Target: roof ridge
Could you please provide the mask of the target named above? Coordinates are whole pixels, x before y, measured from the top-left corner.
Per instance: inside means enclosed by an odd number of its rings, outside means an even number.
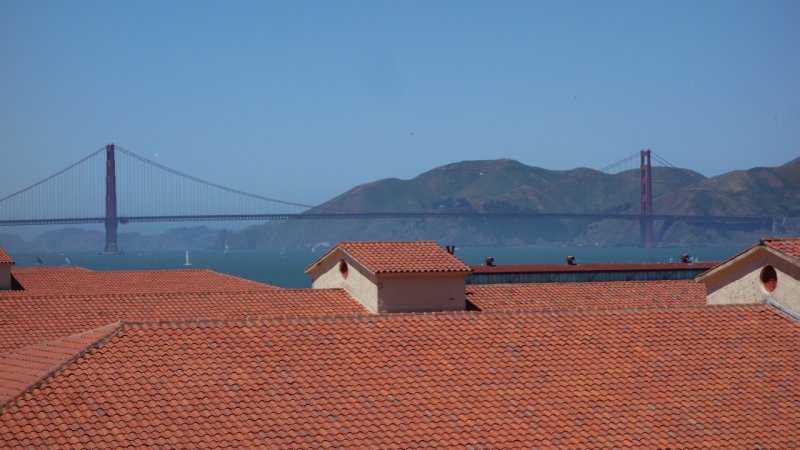
[[[176,295],[182,296],[203,295],[207,294],[214,295],[232,295],[254,293],[269,293],[301,290],[318,291],[335,289],[288,288],[282,288],[278,286],[264,285],[273,287],[270,289],[260,289],[209,291],[176,291],[154,292],[127,292],[105,293],[79,293],[57,294],[32,294],[30,295],[18,294],[11,297],[2,298],[2,300],[19,299],[43,299],[62,298],[66,299],[91,297],[92,298],[141,297]],[[18,293],[21,291],[11,291]]]
[[[119,320],[110,324],[90,330],[53,340],[27,346],[0,355],[0,378],[3,382],[0,386],[0,411],[21,396],[42,384],[91,350],[103,344],[115,336],[119,331],[123,329],[125,324]]]
[[[104,329],[122,325],[125,321],[116,320],[118,321],[111,322],[105,325],[58,338],[27,345],[2,353],[0,353],[0,359],[15,353],[25,350],[51,344],[57,342],[63,341],[67,339],[78,337]]]
[[[124,321],[124,326],[147,327],[157,327],[168,326],[172,327],[218,325],[237,325],[244,326],[251,325],[285,323],[349,322],[356,322],[390,320],[418,317],[507,317],[530,316],[564,317],[594,315],[602,315],[663,312],[696,311],[721,309],[766,309],[766,305],[759,303],[745,304],[707,305],[670,307],[631,307],[603,309],[597,308],[543,310],[481,311],[467,310],[459,311],[400,312],[392,313],[319,316],[310,317],[306,316],[293,316],[265,317],[257,316],[233,319],[197,319],[175,320],[135,321]]]
[[[645,280],[644,279],[615,281],[611,280],[587,281],[550,281],[531,283],[508,282],[494,283],[475,283],[466,285],[466,289],[477,288],[489,288],[495,286],[502,287],[528,285],[574,285],[589,284],[593,285],[608,284],[618,286],[629,283],[634,283],[643,285],[660,283],[673,284],[685,284],[698,283],[693,279],[690,278],[686,279],[667,279]]]
[[[12,272],[15,272],[33,270],[39,271],[46,270],[73,270],[91,272],[99,272],[99,271],[75,265],[63,266],[33,265],[35,266],[16,266],[12,268]]]
[[[430,239],[424,240],[408,240],[398,239],[394,240],[390,239],[386,239],[384,240],[373,240],[363,241],[353,240],[341,241],[337,244],[349,244],[356,243],[354,244],[371,243],[434,243],[438,245],[437,241]]]

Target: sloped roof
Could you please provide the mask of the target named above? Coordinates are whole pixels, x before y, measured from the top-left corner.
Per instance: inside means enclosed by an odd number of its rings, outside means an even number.
[[[0,407],[38,383],[82,354],[100,341],[107,338],[121,327],[121,323],[117,322],[100,328],[44,343],[22,348],[10,353],[0,354]]]
[[[0,249],[0,264],[13,264],[14,262],[12,258],[5,251],[1,246]]]
[[[362,242],[341,242],[312,264],[306,272],[337,250],[342,250],[351,256],[367,269],[375,274],[382,273],[439,272],[470,272],[471,268],[459,259],[448,252],[433,241],[366,241]]]
[[[127,294],[76,295],[0,298],[0,353],[96,328],[115,321],[133,321],[137,322],[158,321],[219,320],[283,317],[302,317],[369,314],[367,310],[341,289],[269,289],[260,291],[200,293]]]
[[[0,297],[20,295],[111,294],[187,292],[228,292],[279,289],[278,287],[204,269],[180,270],[95,271],[74,267],[29,267],[29,268],[12,268],[12,275],[22,289],[9,291],[0,291]]]
[[[800,259],[800,238],[764,238],[762,241],[766,246],[795,259]]]
[[[622,281],[600,282],[538,283],[467,285],[467,299],[482,311],[585,311],[634,308],[635,309],[704,306],[706,297],[706,287],[692,280],[676,280],[674,281]]]
[[[313,448],[512,448],[516,447],[725,448],[782,448],[800,445],[800,326],[765,305],[752,305],[571,314],[486,314],[453,313],[222,323],[127,325],[115,337],[10,405],[0,415],[0,446],[210,447]]]

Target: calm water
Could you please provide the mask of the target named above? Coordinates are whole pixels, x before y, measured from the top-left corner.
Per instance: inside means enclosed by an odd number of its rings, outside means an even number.
[[[18,267],[39,265],[37,258],[41,259],[45,266],[62,266],[70,264],[96,270],[175,269],[208,269],[248,279],[285,287],[310,287],[310,280],[302,271],[324,252],[296,251],[234,251],[227,253],[216,251],[194,251],[190,252],[191,266],[185,266],[185,251],[151,251],[146,252],[132,252],[121,255],[100,255],[94,252],[36,253],[17,252],[11,255]],[[561,264],[567,255],[575,256],[578,263],[603,262],[659,262],[678,261],[682,253],[690,254],[700,261],[720,261],[732,256],[744,248],[742,247],[664,248],[651,249],[629,248],[584,248],[459,248],[455,255],[470,265],[482,264],[486,256],[494,257],[496,264],[554,263]]]

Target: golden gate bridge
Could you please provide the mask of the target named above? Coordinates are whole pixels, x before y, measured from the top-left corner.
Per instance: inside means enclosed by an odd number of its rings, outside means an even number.
[[[422,212],[366,211],[344,211],[282,200],[246,192],[201,179],[168,167],[113,144],[108,144],[52,175],[0,199],[0,226],[103,223],[105,227],[106,237],[104,253],[118,253],[117,230],[119,224],[140,222],[273,220],[408,219],[448,219],[471,218],[544,220],[550,219],[585,220],[622,220],[639,222],[641,247],[653,246],[653,221],[680,221],[688,223],[723,224],[745,224],[768,228],[774,227],[774,218],[762,216],[706,216],[655,214],[653,207],[653,181],[652,158],[656,157],[663,164],[676,168],[649,150],[637,152],[603,169],[607,172],[639,160],[639,213],[588,212],[582,213],[534,211],[524,212],[474,212],[452,211]],[[122,163],[126,169],[117,173],[117,162]]]

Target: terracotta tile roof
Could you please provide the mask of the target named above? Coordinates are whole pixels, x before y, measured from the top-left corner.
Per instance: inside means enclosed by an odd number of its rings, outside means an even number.
[[[366,242],[341,242],[328,253],[338,248],[343,250],[357,260],[369,270],[375,273],[430,272],[471,272],[470,267],[441,247],[435,241],[368,241]]]
[[[473,285],[467,285],[467,299],[482,311],[569,311],[602,310],[632,308],[655,308],[704,306],[706,298],[706,289],[704,285],[691,280],[677,281],[626,281],[597,282],[537,283]]]
[[[0,247],[0,264],[13,264],[14,262],[12,258],[8,255],[2,247]]]
[[[12,268],[12,275],[21,289],[9,291],[0,291],[0,297],[19,295],[112,294],[185,292],[227,292],[278,289],[277,287],[244,279],[208,270],[149,270],[127,271],[96,271],[73,267],[29,267],[29,268]]]
[[[784,448],[800,446],[800,326],[765,305],[570,314],[440,314],[375,316],[358,318],[283,320],[236,324],[130,326],[0,412],[0,447],[116,447],[411,448]]]
[[[800,238],[763,238],[764,245],[795,259],[800,259]]]
[[[122,324],[118,322],[97,329],[37,345],[26,347],[10,353],[0,354],[0,408],[17,396],[34,386],[79,356],[100,341],[107,338],[120,328]]]
[[[115,321],[153,321],[224,320],[281,317],[303,317],[369,314],[364,308],[350,297],[345,291],[336,289],[271,289],[260,291],[205,293],[70,295],[56,296],[0,298],[0,353],[78,333],[99,327]]]

